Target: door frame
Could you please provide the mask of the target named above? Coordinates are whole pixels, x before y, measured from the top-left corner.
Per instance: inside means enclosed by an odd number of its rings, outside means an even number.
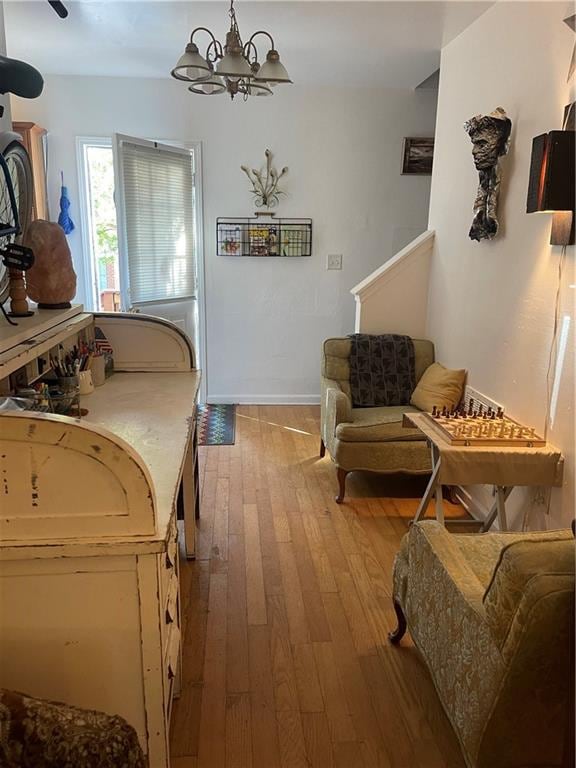
[[[96,283],[95,264],[91,235],[92,228],[90,202],[88,184],[89,180],[86,171],[86,165],[85,148],[93,146],[113,149],[111,139],[106,137],[76,136],[76,151],[81,225],[82,253],[82,266],[84,303],[89,311],[93,312],[97,311]]]
[[[199,396],[201,402],[205,402],[208,389],[207,382],[207,364],[206,293],[205,267],[203,186],[202,141],[191,141],[183,142],[171,140],[151,139],[142,139],[143,143],[153,142],[190,150],[194,153],[194,183],[196,194],[196,203],[195,220],[198,247],[197,270],[198,295],[196,299],[198,327],[197,332],[199,349],[196,349],[196,365],[202,372]],[[117,163],[114,136],[101,137],[79,136],[76,140],[76,152],[78,171],[81,213],[83,257],[84,296],[91,299],[90,311],[95,311],[95,285],[94,262],[90,234],[90,212],[88,190],[88,179],[85,170],[84,147],[89,146],[98,146],[110,148],[113,154],[115,185],[118,184]],[[119,259],[119,268],[122,294],[122,284],[127,285],[128,276],[125,267]],[[124,237],[117,219],[118,238]],[[117,135],[133,141],[135,137],[123,134]]]

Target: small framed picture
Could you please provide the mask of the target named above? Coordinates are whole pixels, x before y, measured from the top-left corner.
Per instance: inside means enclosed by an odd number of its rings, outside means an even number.
[[[426,138],[417,137],[413,138],[404,138],[402,174],[415,174],[430,175],[432,171],[434,147],[434,138]]]

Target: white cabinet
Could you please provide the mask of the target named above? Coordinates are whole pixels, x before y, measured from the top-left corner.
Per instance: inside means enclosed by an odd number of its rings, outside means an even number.
[[[184,364],[187,355],[180,332],[164,323],[160,335],[169,337],[174,356],[148,372],[141,372],[145,339],[134,345],[140,372],[117,373],[80,404],[89,410],[84,419],[25,412],[0,417],[0,686],[122,716],[135,728],[152,768],[169,768],[168,736],[172,696],[179,691],[181,649],[176,502],[182,485],[186,520],[186,552],[193,557],[197,491],[190,492],[196,458],[195,409],[200,374]],[[37,334],[24,338],[17,331],[12,348],[5,332],[0,341],[0,383],[3,369],[12,373],[59,337],[71,321],[68,316],[63,323],[36,323]],[[78,315],[91,321],[73,325],[69,342],[77,341],[77,333],[92,333],[94,320],[88,315]],[[126,320],[133,338],[151,322],[159,339],[155,321],[144,318],[140,326],[133,316]],[[131,368],[126,346],[123,351],[125,367]],[[108,337],[114,348],[113,329]]]

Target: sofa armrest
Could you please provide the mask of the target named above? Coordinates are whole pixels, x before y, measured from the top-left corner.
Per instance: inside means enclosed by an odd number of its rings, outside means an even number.
[[[395,581],[395,597],[402,600],[402,606],[412,638],[425,659],[441,701],[456,731],[469,765],[475,765],[482,737],[483,729],[498,693],[504,674],[505,666],[487,622],[482,602],[483,586],[467,563],[452,537],[440,524],[431,521],[414,524],[410,530],[407,548],[408,562],[405,572],[405,585],[400,578]]]
[[[407,549],[411,573],[411,577],[417,579],[421,566],[421,562],[427,552],[437,561],[438,567],[457,588],[463,602],[473,611],[478,614],[482,621],[486,620],[485,611],[483,603],[484,588],[471,568],[454,540],[454,534],[449,533],[444,526],[436,521],[422,521],[411,527],[408,537],[408,545]]]

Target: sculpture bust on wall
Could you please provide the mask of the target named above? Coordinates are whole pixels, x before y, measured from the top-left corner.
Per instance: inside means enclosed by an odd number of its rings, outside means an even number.
[[[498,231],[497,206],[500,183],[500,171],[499,158],[508,152],[511,129],[512,124],[503,108],[498,107],[489,115],[478,115],[465,122],[464,128],[469,135],[473,145],[473,155],[475,166],[479,173],[479,184],[473,209],[474,217],[469,233],[470,238],[477,241],[494,238]]]

